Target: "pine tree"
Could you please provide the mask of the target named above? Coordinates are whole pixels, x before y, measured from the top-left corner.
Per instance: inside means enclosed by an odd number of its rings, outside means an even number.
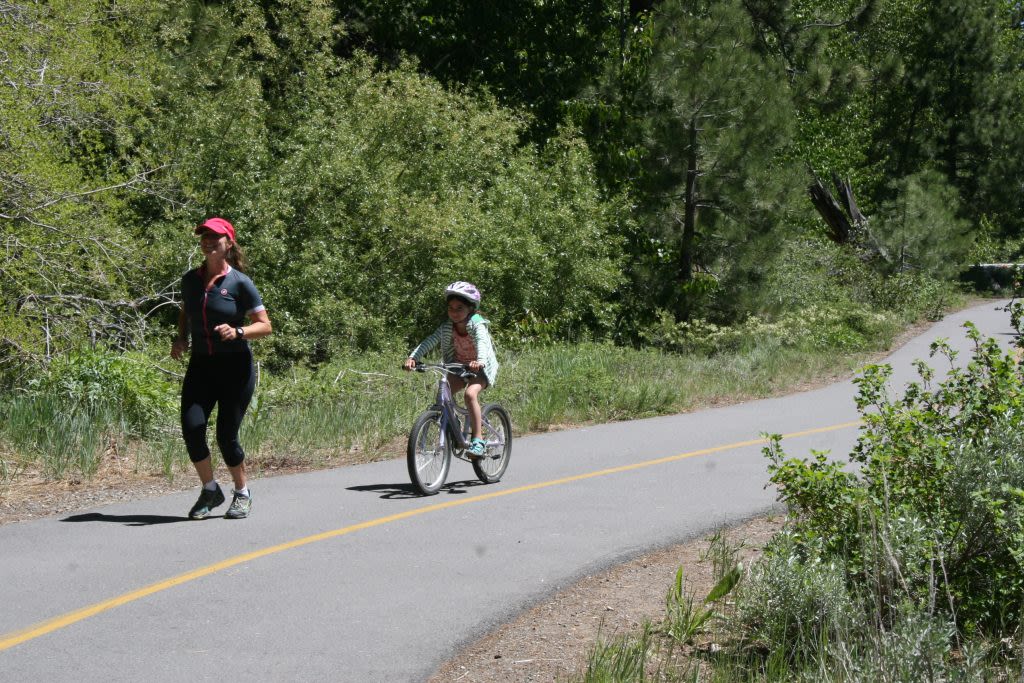
[[[685,318],[695,312],[703,287],[697,275],[707,275],[721,283],[755,277],[788,196],[795,185],[777,162],[793,133],[793,111],[784,74],[777,63],[758,54],[749,18],[738,1],[676,0],[663,5],[655,20],[654,50],[649,76],[661,113],[653,117],[649,131],[650,191],[655,209],[649,225],[669,255],[675,291],[665,293],[677,316]]]

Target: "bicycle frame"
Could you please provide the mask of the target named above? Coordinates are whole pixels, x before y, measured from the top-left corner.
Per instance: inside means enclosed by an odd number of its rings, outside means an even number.
[[[461,451],[469,447],[464,430],[469,418],[467,410],[458,406],[455,402],[447,376],[465,368],[462,364],[438,364],[436,365],[418,365],[416,369],[420,371],[433,370],[439,374],[439,379],[434,408],[440,411],[440,436],[442,449],[447,445],[446,440],[451,439],[452,445]],[[459,452],[452,452],[461,459],[467,459]]]

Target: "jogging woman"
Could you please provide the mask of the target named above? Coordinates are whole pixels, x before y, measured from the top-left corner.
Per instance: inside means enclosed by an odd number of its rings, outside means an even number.
[[[186,273],[181,282],[183,305],[179,316],[177,337],[172,342],[171,356],[178,360],[191,345],[191,353],[182,389],[181,404],[181,426],[186,448],[202,484],[199,498],[188,514],[191,519],[203,519],[226,499],[215,477],[210,450],[206,442],[207,425],[213,409],[217,404],[216,437],[220,452],[234,482],[233,499],[224,518],[239,519],[249,516],[252,498],[247,486],[243,451],[238,439],[240,425],[255,388],[255,369],[248,341],[271,334],[271,324],[260,295],[250,278],[243,273],[245,262],[231,222],[214,216],[195,228],[205,259],[203,265]]]

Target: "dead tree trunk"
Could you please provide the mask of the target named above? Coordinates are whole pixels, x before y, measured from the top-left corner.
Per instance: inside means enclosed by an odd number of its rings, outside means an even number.
[[[874,238],[869,228],[869,219],[861,213],[856,203],[850,183],[833,172],[832,179],[839,201],[817,176],[808,189],[811,200],[828,227],[827,235],[834,242],[841,245],[848,245],[856,249],[863,260],[870,260],[878,258],[891,263],[891,258],[884,246]]]
[[[834,243],[857,245],[862,243],[867,227],[867,218],[859,211],[849,182],[842,179],[834,172],[831,177],[841,204],[817,176],[809,187],[808,191],[812,202],[828,226],[828,236]]]

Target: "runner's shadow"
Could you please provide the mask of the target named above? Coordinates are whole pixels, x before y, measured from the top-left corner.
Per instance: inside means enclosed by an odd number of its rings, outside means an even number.
[[[346,489],[352,491],[383,492],[382,499],[403,499],[425,497],[412,484],[388,484],[353,486]],[[448,482],[439,490],[439,494],[456,495],[466,493],[466,489],[484,484],[477,480],[464,480],[466,481]]]
[[[190,521],[188,517],[172,516],[135,514],[121,515],[112,515],[100,513],[84,513],[67,517],[60,520],[62,522],[111,522],[123,524],[127,526],[145,526],[186,521]]]

